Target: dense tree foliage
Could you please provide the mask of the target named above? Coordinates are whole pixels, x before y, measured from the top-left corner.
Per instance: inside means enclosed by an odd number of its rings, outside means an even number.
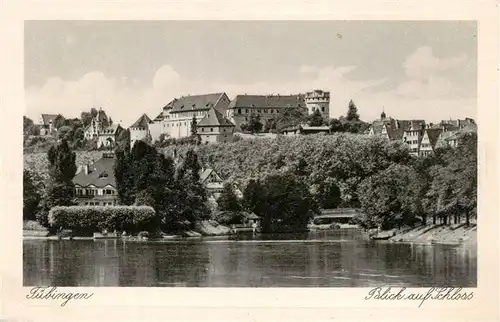
[[[23,132],[25,135],[29,135],[31,136],[35,135],[39,135],[40,131],[39,132],[39,127],[34,124],[33,120],[25,116],[23,116]]]
[[[66,140],[63,139],[57,144],[51,147],[46,155],[49,163],[48,168],[49,178],[46,191],[42,201],[42,208],[37,219],[42,225],[47,226],[48,224],[48,211],[55,206],[69,206],[74,204],[74,185],[72,181],[76,173],[77,168],[75,163],[76,157],[75,153],[70,148]]]
[[[218,209],[224,211],[231,211],[236,212],[242,210],[241,202],[240,201],[236,195],[236,194],[232,185],[228,183],[224,184],[223,189],[218,199],[217,198]]]
[[[307,121],[307,110],[303,109],[304,108],[290,106],[283,109],[278,115],[275,121],[276,123],[276,131],[280,131],[285,128],[293,126],[297,126]]]
[[[393,164],[386,169],[378,173],[363,180],[358,187],[358,194],[361,207],[368,220],[368,227],[374,226],[383,229],[414,224],[420,209],[419,188],[420,184],[418,174],[412,167],[398,164]]]
[[[325,121],[319,109],[316,109],[313,114],[312,114],[307,118],[307,122],[309,126],[321,126],[325,124]]]
[[[346,120],[349,121],[358,121],[360,120],[358,112],[357,107],[353,101],[351,99],[349,102],[347,115],[346,116]]]
[[[240,126],[243,131],[247,131],[253,133],[251,134],[260,132],[263,128],[263,123],[261,122],[260,115],[255,113],[252,113],[249,117],[247,122],[244,123]]]
[[[304,230],[314,213],[318,213],[318,208],[306,184],[293,175],[272,175],[264,179],[257,181],[252,181],[246,186],[244,197],[244,203],[248,210],[252,211],[263,219],[262,226],[262,231],[267,232],[289,230],[293,230],[297,231]]]
[[[428,168],[429,176],[432,180],[425,195],[424,202],[429,215],[433,216],[433,222],[436,222],[436,217],[440,218],[443,223],[451,223],[451,218],[456,223],[460,222],[463,217],[467,225],[470,223],[470,219],[477,216],[477,135],[474,133],[467,133],[461,137],[460,142],[458,147],[454,149],[448,149],[437,156],[437,160]]]
[[[178,223],[188,221],[192,226],[196,221],[206,218],[210,213],[207,206],[207,199],[205,191],[200,181],[200,165],[195,151],[189,150],[184,157],[184,161],[176,171],[172,158],[164,156],[153,147],[142,141],[137,141],[131,151],[125,150],[116,150],[115,176],[120,203],[124,205],[151,205],[162,220],[162,228],[169,230],[175,230]]]
[[[43,183],[41,178],[37,175],[25,169],[23,172],[23,220],[36,220],[36,215],[39,209],[43,190]]]

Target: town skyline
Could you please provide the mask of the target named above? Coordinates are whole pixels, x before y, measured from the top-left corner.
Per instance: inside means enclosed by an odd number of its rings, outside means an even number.
[[[93,107],[101,107],[126,128],[145,112],[153,119],[169,101],[182,96],[224,92],[232,99],[237,95],[250,94],[296,94],[319,89],[331,92],[330,117],[335,118],[345,114],[350,99],[354,100],[362,119],[369,121],[379,118],[383,109],[387,115],[400,119],[423,119],[433,122],[451,118],[477,118],[476,88],[477,54],[474,22],[326,22],[180,22],[35,22],[29,21],[25,27],[25,81],[26,101],[25,114],[33,119],[41,113],[60,113],[67,117],[76,117]],[[293,45],[295,38],[301,39]]]

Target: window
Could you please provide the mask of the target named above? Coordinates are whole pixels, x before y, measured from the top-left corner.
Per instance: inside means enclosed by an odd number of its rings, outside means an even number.
[[[210,132],[213,132],[213,128],[210,128]]]
[[[264,113],[268,113],[268,109],[264,109]]]
[[[249,111],[248,108],[247,110],[246,108],[245,113],[247,113],[248,115]]]
[[[201,131],[204,132],[204,128],[202,128]]]
[[[325,113],[325,107],[323,105],[321,109],[323,113],[324,111]]]
[[[226,129],[223,129],[223,132],[226,132]]]
[[[238,114],[241,114],[241,109],[238,109]]]

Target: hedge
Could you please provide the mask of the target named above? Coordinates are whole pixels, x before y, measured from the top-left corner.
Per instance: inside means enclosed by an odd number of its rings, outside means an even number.
[[[120,231],[124,230],[128,232],[152,231],[158,228],[159,224],[158,218],[153,208],[148,206],[58,206],[52,208],[49,213],[49,224],[55,228],[71,229],[78,233],[89,233],[102,231],[104,229],[111,231],[115,230]]]

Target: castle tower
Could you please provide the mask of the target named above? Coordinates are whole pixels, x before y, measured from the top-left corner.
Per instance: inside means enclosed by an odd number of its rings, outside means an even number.
[[[329,119],[330,115],[329,110],[330,96],[330,92],[326,92],[321,90],[315,90],[312,92],[308,92],[305,96],[305,100],[309,115],[313,114],[317,110],[319,110],[323,116],[325,118]]]

